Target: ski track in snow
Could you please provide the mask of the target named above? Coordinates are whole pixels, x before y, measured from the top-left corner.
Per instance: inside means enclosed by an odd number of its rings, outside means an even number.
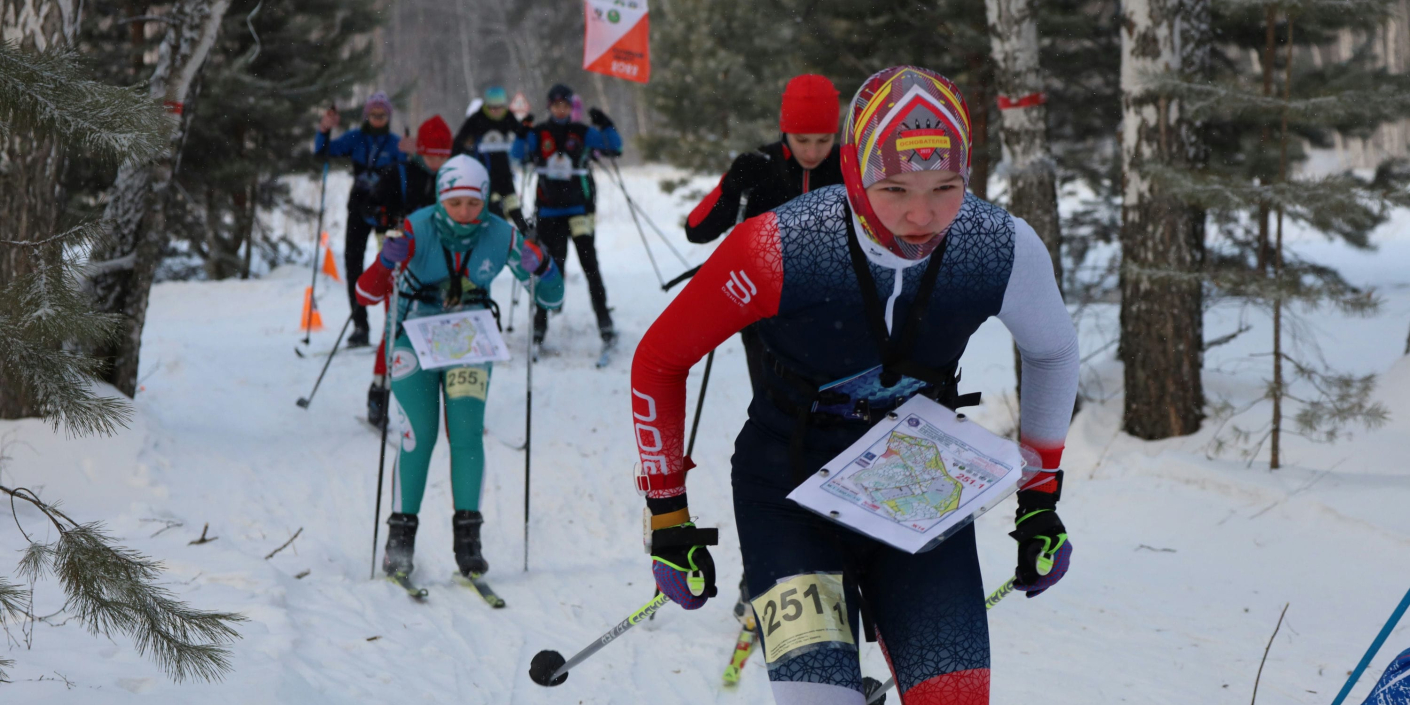
[[[755,653],[734,690],[720,684],[739,629],[730,612],[740,569],[730,501],[729,459],[749,395],[741,347],[731,339],[717,356],[690,482],[692,506],[703,524],[721,527],[719,598],[695,613],[669,607],[583,664],[559,688],[543,689],[527,679],[528,661],[542,648],[571,656],[652,596],[652,581],[641,543],[641,501],[632,488],[633,451],[628,386],[631,351],[671,295],[661,293],[618,190],[603,177],[598,248],[622,343],[609,368],[594,370],[598,344],[583,277],[570,262],[567,310],[552,319],[547,350],[536,366],[530,571],[523,572],[523,454],[504,445],[523,442],[524,355],[529,326],[522,300],[507,338],[516,359],[495,367],[488,415],[485,548],[492,584],[509,605],[497,611],[452,581],[448,450],[437,446],[418,541],[416,580],[431,593],[421,605],[384,580],[368,580],[378,441],[360,422],[372,361],[368,355],[338,355],[308,411],[293,404],[311,388],[323,359],[293,356],[306,267],[283,267],[256,281],[168,282],[155,287],[145,334],[136,423],[113,439],[67,439],[38,421],[0,422],[6,444],[3,482],[35,488],[79,520],[103,520],[122,543],[165,561],[167,586],[199,608],[240,612],[250,618],[233,650],[234,672],[221,684],[172,684],[124,638],[93,638],[77,625],[36,625],[32,650],[17,645],[15,623],[0,655],[17,660],[0,695],[15,703],[341,703],[383,700],[456,703],[770,703],[762,655]],[[1076,545],[1072,573],[1039,600],[1012,597],[992,612],[994,703],[1245,703],[1265,644],[1285,601],[1292,606],[1268,658],[1259,695],[1262,705],[1328,703],[1410,582],[1410,493],[1402,448],[1410,420],[1410,363],[1400,358],[1410,303],[1404,270],[1406,214],[1382,230],[1382,252],[1358,253],[1292,232],[1290,243],[1380,288],[1387,305],[1376,319],[1350,319],[1324,312],[1309,315],[1331,363],[1383,376],[1378,395],[1393,411],[1391,425],[1331,447],[1288,442],[1290,467],[1274,474],[1236,458],[1206,459],[1210,433],[1148,444],[1120,434],[1120,369],[1106,352],[1084,371],[1086,387],[1113,398],[1078,415],[1069,440],[1063,516]],[[1011,341],[993,320],[975,336],[964,359],[964,390],[984,390],[987,404],[972,417],[999,432],[1011,426]],[[1254,395],[1267,371],[1243,358],[1266,347],[1266,320],[1251,316],[1255,331],[1209,353],[1210,397]],[[659,192],[655,182],[678,173],[660,166],[626,170],[633,194],[695,265],[710,249],[685,245],[677,224],[691,204]],[[1002,583],[1013,562],[1009,503],[978,522],[987,585]],[[348,311],[341,284],[318,283],[326,331],[315,335],[314,350],[329,347]],[[1392,656],[1410,644],[1409,622],[1394,633],[1349,701],[1359,703]],[[1116,309],[1098,306],[1083,324],[1084,350],[1095,349],[1115,327]],[[330,179],[328,230],[340,248],[346,179]],[[1235,328],[1239,310],[1222,305],[1209,313],[1210,338]],[[36,589],[38,615],[61,609],[60,586],[48,581]],[[648,238],[667,279],[684,269],[648,230]],[[884,664],[875,645],[863,646],[865,672],[885,680]],[[304,240],[312,225],[274,215],[271,222]],[[35,512],[20,507],[19,518],[30,531],[50,531]],[[493,293],[508,312],[509,277],[501,275]],[[269,561],[263,557],[302,527],[302,536]],[[19,548],[18,531],[3,531],[0,548]],[[704,365],[697,365],[689,382],[692,408]],[[316,203],[317,184],[303,183],[297,192]],[[206,522],[214,542],[191,546]]]

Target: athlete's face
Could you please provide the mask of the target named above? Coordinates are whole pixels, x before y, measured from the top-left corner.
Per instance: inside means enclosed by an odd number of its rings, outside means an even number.
[[[385,110],[379,109],[373,109],[367,113],[366,119],[373,128],[380,129],[385,127],[389,124],[390,116]]]
[[[466,196],[459,196],[446,199],[440,202],[450,217],[459,224],[469,224],[476,221],[482,212],[484,205],[484,201],[480,199]]]
[[[488,106],[483,109],[490,119],[497,121],[503,118],[507,112],[507,107],[503,106]]]
[[[787,134],[786,137],[789,148],[795,158],[804,169],[810,170],[819,166],[829,155],[835,142],[835,134]]]
[[[550,111],[553,117],[560,121],[568,120],[571,116],[572,112],[572,103],[560,100],[555,102],[550,105]]]
[[[433,155],[422,155],[423,160],[429,169],[433,172],[437,172],[445,163],[449,157]]]
[[[959,174],[952,171],[918,171],[899,174],[875,183],[866,189],[872,207],[882,224],[895,235],[911,245],[922,245],[944,231],[954,220],[964,200],[965,185]]]

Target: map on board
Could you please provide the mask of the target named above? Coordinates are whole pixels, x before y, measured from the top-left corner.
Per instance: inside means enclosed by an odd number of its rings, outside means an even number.
[[[491,312],[481,309],[406,320],[403,325],[422,369],[428,369],[475,364],[481,362],[510,360],[510,355]]]
[[[928,398],[915,396],[793,491],[788,497],[809,509],[867,535],[913,553],[929,548],[964,526],[1016,490],[1024,474],[1024,464],[1017,445],[1010,440],[1001,438]]]

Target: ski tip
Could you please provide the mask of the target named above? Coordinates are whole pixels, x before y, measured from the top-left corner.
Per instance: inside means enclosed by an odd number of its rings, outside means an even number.
[[[723,675],[723,681],[726,686],[735,686],[738,684],[740,677],[740,669],[733,665],[729,665],[726,669]]]
[[[552,687],[562,684],[568,678],[568,673],[564,673],[555,678],[554,675],[566,662],[563,656],[555,650],[543,650],[533,657],[529,671],[529,676],[534,683],[546,687]]]

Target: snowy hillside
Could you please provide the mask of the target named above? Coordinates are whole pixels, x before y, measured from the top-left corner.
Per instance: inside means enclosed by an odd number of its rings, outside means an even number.
[[[610,368],[592,368],[598,345],[583,277],[570,257],[568,304],[549,330],[548,354],[536,365],[530,570],[522,573],[523,529],[523,433],[527,320],[521,304],[507,339],[517,358],[496,366],[489,396],[485,540],[491,580],[509,608],[495,611],[452,582],[448,450],[437,447],[417,545],[417,577],[431,592],[426,604],[414,603],[387,581],[368,579],[379,439],[361,422],[373,359],[366,351],[338,355],[309,410],[299,409],[323,362],[293,355],[307,268],[283,267],[256,281],[162,283],[153,289],[133,428],[113,439],[66,439],[38,421],[0,422],[4,484],[32,487],[80,521],[102,520],[126,545],[165,560],[171,589],[200,608],[237,611],[250,618],[234,648],[235,671],[223,684],[172,685],[125,641],[94,638],[59,613],[36,625],[32,650],[17,644],[14,625],[0,655],[18,661],[0,692],[4,703],[658,703],[770,703],[762,657],[755,654],[734,691],[719,684],[738,630],[726,598],[690,614],[669,605],[653,623],[614,642],[551,691],[532,684],[525,674],[533,654],[550,647],[571,655],[653,596],[648,560],[641,550],[641,501],[633,490],[628,375],[631,350],[672,295],[662,293],[619,192],[603,179],[598,248],[624,346]],[[1328,312],[1309,314],[1332,365],[1383,375],[1377,396],[1392,410],[1390,426],[1332,447],[1289,442],[1285,470],[1205,455],[1211,432],[1153,444],[1120,435],[1120,371],[1109,348],[1088,362],[1083,383],[1110,400],[1088,405],[1075,421],[1065,458],[1068,477],[1061,511],[1075,545],[1072,570],[1061,584],[1035,601],[1012,597],[993,610],[993,703],[1247,703],[1261,655],[1284,603],[1292,603],[1262,675],[1261,705],[1328,704],[1410,582],[1410,474],[1403,449],[1410,430],[1410,361],[1401,357],[1410,311],[1410,217],[1382,228],[1379,253],[1357,253],[1304,236],[1293,247],[1340,266],[1355,282],[1379,286],[1387,305],[1376,319],[1350,319]],[[692,507],[704,525],[719,525],[722,592],[738,583],[739,559],[731,513],[729,459],[749,395],[742,349],[733,339],[717,355],[690,481]],[[965,358],[963,391],[983,390],[987,403],[974,417],[997,432],[1012,427],[1012,342],[993,320],[973,339]],[[1257,395],[1267,372],[1252,354],[1266,348],[1267,324],[1250,316],[1255,331],[1210,352],[1209,392],[1238,401]],[[695,265],[709,249],[687,245],[676,224],[691,205],[656,189],[670,169],[628,169],[628,185]],[[980,552],[988,585],[998,585],[1013,568],[1010,504],[979,521]],[[328,349],[348,311],[342,285],[323,281],[319,298],[327,330],[315,336],[314,349]],[[1084,322],[1084,353],[1097,349],[1115,329],[1116,309],[1108,305]],[[1391,657],[1410,645],[1409,622],[1397,630],[1354,694],[1362,698]],[[345,181],[333,181],[328,231],[340,248]],[[1238,326],[1238,310],[1217,307],[1206,325],[1211,339]],[[50,582],[35,591],[40,616],[61,610],[60,587]],[[666,277],[685,269],[648,233]],[[876,645],[863,646],[867,675],[886,677]],[[311,225],[275,218],[273,227],[305,240]],[[21,539],[6,516],[0,548],[18,549]],[[47,531],[38,514],[21,507],[20,520],[28,531]],[[501,276],[493,293],[508,312],[509,277]],[[213,542],[190,546],[208,523]],[[301,528],[290,548],[264,558]],[[690,381],[692,409],[703,364]]]

